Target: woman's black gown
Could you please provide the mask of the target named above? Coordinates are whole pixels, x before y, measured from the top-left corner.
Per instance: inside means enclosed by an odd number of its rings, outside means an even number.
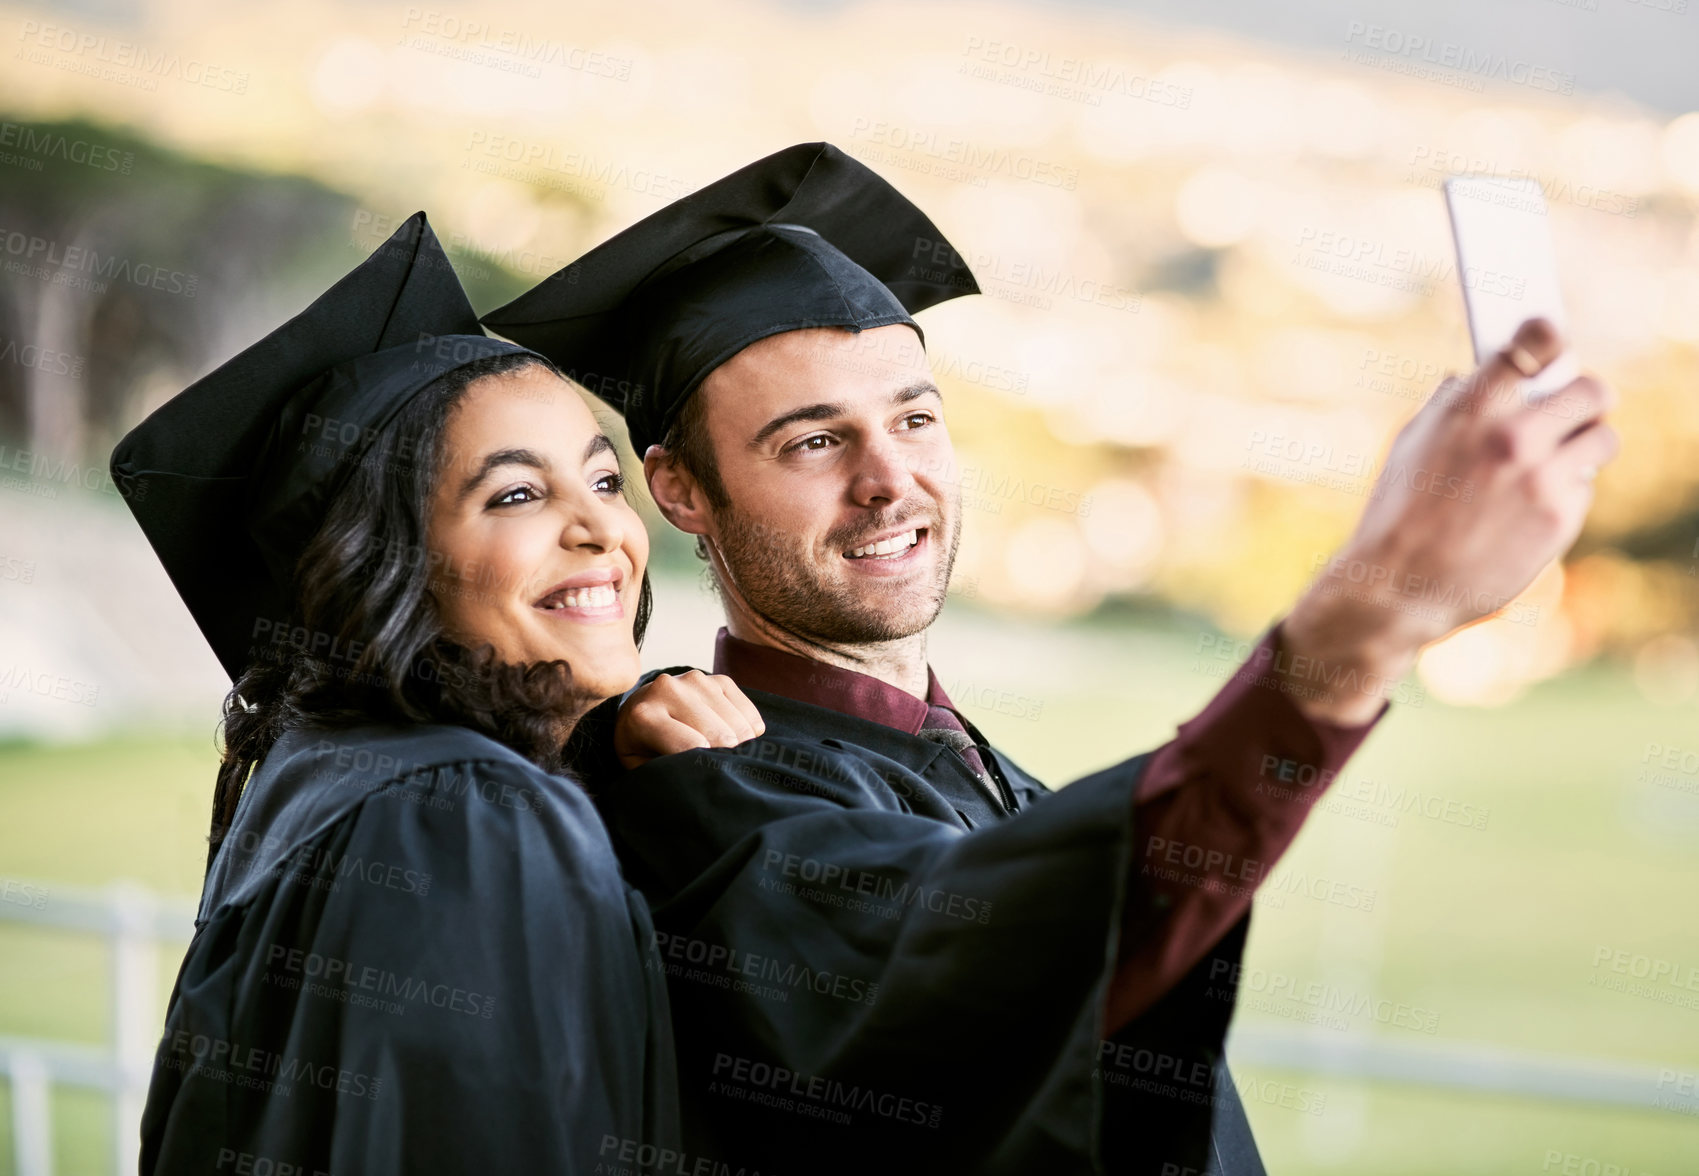
[[[294,730],[281,738],[252,775],[206,882],[193,938],[171,999],[142,1125],[142,1173],[254,1172],[378,1176],[391,1173],[581,1173],[637,1170],[672,1152],[677,1140],[676,1080],[664,982],[645,901],[626,885],[593,804],[577,787],[474,731],[450,726]]]

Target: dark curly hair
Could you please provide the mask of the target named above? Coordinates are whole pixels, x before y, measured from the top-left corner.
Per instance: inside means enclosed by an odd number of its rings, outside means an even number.
[[[562,660],[520,665],[501,662],[490,645],[469,650],[444,635],[429,587],[434,562],[426,543],[426,524],[448,419],[475,380],[537,366],[560,375],[549,362],[529,354],[503,354],[476,361],[443,375],[412,399],[373,439],[369,448],[349,472],[295,568],[295,611],[284,640],[259,648],[223,702],[222,754],[213,803],[208,861],[209,870],[249,775],[283,733],[301,726],[352,726],[369,722],[446,723],[469,727],[512,748],[547,771],[564,771],[569,754],[560,716],[572,706],[570,666]],[[634,638],[641,644],[653,603],[646,573],[634,619]]]

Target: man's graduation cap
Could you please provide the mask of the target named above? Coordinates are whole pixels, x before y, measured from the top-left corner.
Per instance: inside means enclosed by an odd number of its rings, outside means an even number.
[[[382,247],[296,317],[169,400],[121,440],[112,456],[111,474],[187,606],[232,680],[252,661],[252,648],[293,616],[294,569],[334,495],[380,431],[413,397],[442,375],[490,355],[525,352],[524,348],[486,336],[422,211],[409,218]]]
[[[952,297],[980,292],[965,262],[919,208],[871,170],[828,143],[796,145],[754,163],[654,213],[483,319],[485,325],[550,357],[563,371],[623,413],[637,454],[663,438],[684,401],[714,369],[753,342],[782,332],[818,326],[861,330],[902,322],[920,331],[910,315]]]

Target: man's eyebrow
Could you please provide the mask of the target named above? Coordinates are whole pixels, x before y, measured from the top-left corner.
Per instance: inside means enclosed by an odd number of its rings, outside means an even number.
[[[772,435],[791,424],[800,422],[828,420],[844,414],[847,410],[846,406],[840,403],[824,402],[801,407],[771,420],[756,433],[749,444],[749,448],[757,448]],[[892,404],[901,405],[929,395],[941,398],[941,391],[932,381],[920,381],[898,390],[891,398]]]
[[[771,420],[756,433],[749,443],[749,448],[756,448],[775,433],[789,425],[797,422],[827,420],[844,415],[847,410],[845,404],[823,402],[801,407],[781,415]]]
[[[927,395],[932,395],[942,399],[940,388],[930,381],[918,381],[899,390],[892,398],[892,403],[898,405],[905,404]]]
[[[546,459],[533,451],[526,449],[503,449],[486,455],[476,468],[463,482],[457,495],[457,500],[466,498],[494,469],[506,465],[524,465],[547,473],[550,467]]]

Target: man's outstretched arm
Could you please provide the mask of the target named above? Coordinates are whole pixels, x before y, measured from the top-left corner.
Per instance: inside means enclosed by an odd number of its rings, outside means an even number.
[[[1135,823],[1134,893],[1141,899],[1129,903],[1104,1026],[1112,1033],[1153,1004],[1243,916],[1258,885],[1293,840],[1305,816],[1379,717],[1422,647],[1505,606],[1575,541],[1592,499],[1592,476],[1616,454],[1618,438],[1602,417],[1615,400],[1608,387],[1586,376],[1543,398],[1521,396],[1519,382],[1559,356],[1563,343],[1548,323],[1524,323],[1511,346],[1465,381],[1449,379],[1398,435],[1359,526],[1282,623],[1267,635],[1211,704],[1152,756],[1140,787]]]

